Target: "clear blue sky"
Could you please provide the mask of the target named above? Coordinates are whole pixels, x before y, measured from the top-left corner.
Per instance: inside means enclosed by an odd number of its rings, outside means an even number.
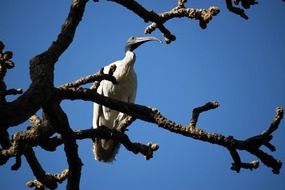
[[[138,84],[137,103],[157,108],[167,117],[180,123],[189,123],[192,109],[209,101],[218,100],[221,104],[220,108],[203,114],[200,118],[198,126],[208,131],[231,135],[241,139],[258,134],[268,127],[274,115],[274,111],[277,106],[285,107],[285,21],[285,3],[280,0],[270,1],[261,1],[247,12],[250,19],[246,21],[238,16],[228,12],[225,8],[224,1],[204,1],[192,0],[186,5],[201,8],[207,8],[212,5],[221,7],[221,13],[213,19],[206,30],[200,29],[197,21],[182,19],[171,20],[166,26],[176,35],[177,40],[171,44],[148,43],[137,49],[136,69],[138,76]],[[158,143],[161,147],[151,160],[147,161],[140,155],[134,155],[122,146],[114,164],[105,164],[97,162],[93,159],[90,140],[79,141],[79,152],[84,165],[82,170],[81,189],[107,190],[118,189],[154,190],[158,189],[203,190],[217,189],[224,190],[250,190],[254,189],[265,190],[271,189],[280,190],[285,188],[285,167],[282,168],[280,175],[273,175],[271,170],[262,164],[258,170],[252,171],[243,170],[238,174],[230,170],[232,160],[227,150],[217,146],[172,134],[151,124],[136,120],[128,133],[133,141]],[[98,3],[89,2],[83,19],[78,29],[72,44],[59,60],[55,69],[55,84],[59,85],[96,72],[102,67],[124,56],[124,46],[127,39],[134,35],[142,35],[146,25],[143,20],[124,8],[111,2],[102,0]],[[55,39],[68,12],[70,1],[37,1],[33,0],[21,1],[12,0],[1,1],[0,9],[0,39],[6,43],[6,50],[14,51],[14,61],[17,66],[6,75],[7,87],[28,89],[29,84],[29,59],[46,49]],[[9,171],[15,160],[11,159],[5,166],[0,167],[0,190],[17,189],[28,189],[24,183],[34,178],[24,158],[22,166],[18,172]],[[73,130],[91,128],[92,102],[66,101],[61,104],[69,117],[70,124]],[[59,147],[57,152],[45,152],[35,147],[36,153],[46,172],[58,173],[67,167],[63,147]],[[272,154],[285,163],[285,125],[283,121],[280,128],[275,134],[273,141],[278,151]],[[141,1],[147,8],[160,12],[165,11],[175,6],[176,1]],[[250,161],[256,158],[241,152],[242,161]],[[12,132],[26,129],[28,122],[10,130]],[[153,32],[154,36],[162,38],[160,32]],[[58,189],[65,189],[65,185],[61,185]]]

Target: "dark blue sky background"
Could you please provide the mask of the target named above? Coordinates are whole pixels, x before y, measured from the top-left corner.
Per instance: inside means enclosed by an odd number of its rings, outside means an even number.
[[[284,87],[285,77],[285,3],[280,0],[268,1],[260,1],[259,4],[246,11],[250,19],[246,21],[226,10],[224,1],[205,1],[191,0],[186,6],[204,8],[214,5],[221,7],[221,13],[214,18],[205,31],[201,29],[197,21],[185,19],[173,19],[165,25],[176,35],[177,40],[171,44],[147,43],[136,50],[137,60],[135,65],[138,77],[137,103],[157,108],[167,117],[177,122],[186,124],[190,121],[192,109],[209,101],[218,100],[221,105],[218,109],[202,114],[197,127],[210,131],[234,136],[240,140],[258,134],[267,128],[272,120],[277,106],[285,107],[285,91]],[[203,190],[217,189],[222,190],[250,190],[254,189],[265,190],[271,189],[280,190],[285,188],[285,171],[283,167],[279,175],[272,174],[271,170],[262,164],[258,170],[252,171],[243,170],[238,174],[230,170],[232,160],[227,150],[221,147],[170,133],[151,124],[137,120],[131,127],[128,134],[133,141],[145,143],[151,142],[160,144],[160,149],[154,155],[153,159],[146,161],[143,156],[131,154],[122,146],[114,164],[97,163],[93,158],[90,140],[79,141],[79,152],[84,165],[82,170],[81,189],[94,189],[106,190],[119,189],[154,190],[158,189]],[[114,3],[102,0],[97,3],[89,2],[83,19],[76,33],[73,43],[58,61],[55,70],[55,84],[59,85],[96,72],[102,67],[124,56],[124,46],[127,39],[134,35],[142,35],[146,24],[137,15]],[[0,28],[0,39],[6,43],[6,50],[13,50],[16,67],[7,74],[6,81],[8,87],[27,89],[30,83],[29,74],[29,59],[47,49],[59,32],[70,7],[70,1],[27,0],[23,1],[1,1],[0,12],[1,23]],[[17,173],[9,169],[14,162],[13,158],[4,166],[0,166],[0,190],[27,189],[24,183],[34,178],[24,158],[22,166]],[[92,102],[66,101],[61,104],[68,115],[72,130],[91,128],[92,118]],[[63,147],[59,147],[57,152],[45,152],[38,148],[34,149],[44,169],[50,173],[58,173],[67,167]],[[277,149],[272,155],[285,162],[284,121],[272,140]],[[159,12],[167,11],[175,6],[177,1],[139,1],[147,8]],[[28,122],[9,130],[11,134],[16,131],[26,129]],[[257,158],[241,152],[242,161],[250,161]],[[162,38],[160,33],[156,31],[152,35]],[[61,185],[58,189],[65,189],[65,185]]]

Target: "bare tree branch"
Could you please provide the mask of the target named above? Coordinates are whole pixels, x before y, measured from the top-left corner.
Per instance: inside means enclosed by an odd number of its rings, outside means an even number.
[[[162,13],[158,14],[153,11],[149,11],[145,9],[145,8],[135,1],[133,0],[128,1],[120,0],[109,0],[115,2],[123,6],[132,11],[147,22],[152,21],[150,22],[154,22],[146,28],[144,33],[149,34],[152,32],[157,28],[161,31],[165,39],[166,43],[170,43],[176,39],[176,38],[164,25],[164,23],[171,19],[176,18],[187,17],[185,18],[195,19],[200,21],[200,27],[204,29],[208,26],[207,25],[212,18],[212,16],[216,16],[219,12],[219,8],[217,7],[210,7],[208,10],[202,9],[185,8],[184,5],[187,1],[178,1],[178,6],[167,12]]]
[[[94,74],[83,77],[71,83],[67,83],[63,85],[60,86],[60,88],[76,88],[81,86],[82,85],[95,82],[99,82],[99,83],[103,80],[108,80],[115,84],[116,82],[115,76],[114,78],[112,74],[112,73],[105,74],[103,73],[103,69],[100,70],[100,71]]]
[[[275,131],[278,127],[283,116],[283,109],[279,107],[276,110],[276,114],[274,119],[271,125],[268,130],[264,133],[245,140],[238,140],[233,138],[232,136],[226,137],[220,134],[210,133],[196,127],[196,124],[198,120],[198,117],[201,112],[210,110],[218,107],[218,102],[210,102],[201,107],[195,108],[193,111],[192,119],[189,126],[185,126],[176,123],[164,117],[158,110],[149,108],[141,105],[133,104],[122,102],[102,96],[93,91],[89,89],[64,89],[62,88],[57,91],[57,96],[63,99],[69,99],[73,100],[78,99],[92,101],[96,102],[108,107],[119,111],[138,119],[144,120],[144,121],[156,124],[160,127],[172,132],[188,137],[218,145],[225,147],[232,152],[232,149],[239,150],[244,150],[254,155],[260,159],[265,165],[272,168],[273,173],[278,173],[282,165],[281,161],[276,159],[259,149],[261,145],[267,146],[271,138],[271,133]]]
[[[247,20],[248,18],[248,17],[245,13],[244,9],[238,7],[234,7],[232,1],[233,0],[226,0],[226,5],[229,11],[230,11],[238,15]],[[251,5],[259,4],[254,0],[234,0],[234,4],[237,5],[241,2],[242,7],[246,9],[249,9]]]
[[[218,7],[209,7],[207,10],[203,9],[185,8],[183,5],[182,7],[178,5],[178,6],[167,12],[161,13],[159,15],[161,24],[162,23],[164,23],[171,19],[175,18],[179,18],[184,17],[191,19],[199,20],[200,26],[203,30],[204,29],[208,26],[207,25],[212,18],[212,17],[217,15],[220,11]],[[145,29],[145,33],[151,34],[149,33],[153,32],[156,28],[159,28],[161,30],[157,24],[155,23],[153,23]],[[168,38],[168,37],[172,38],[168,35],[164,35],[166,42],[168,43],[172,42]],[[162,30],[161,32],[164,34],[164,33]]]
[[[20,89],[11,88],[13,89],[10,89],[6,90],[6,95],[16,95],[24,93],[23,92],[23,90],[19,88]]]
[[[9,135],[6,129],[0,129],[0,144],[3,150],[4,149],[5,149],[11,146],[11,144],[10,140]]]
[[[117,141],[124,145],[126,149],[136,154],[140,153],[145,156],[146,160],[152,158],[153,154],[158,148],[158,144],[150,144],[146,145],[139,143],[135,143],[131,142],[127,135],[123,133],[127,125],[131,123],[132,119],[130,117],[126,117],[126,118],[119,129],[110,129],[106,127],[102,126],[100,128],[94,129],[77,130],[73,132],[73,135],[76,140],[100,138],[112,139]],[[10,146],[9,149],[0,151],[0,160],[4,160],[7,161],[8,159],[17,155],[21,156],[25,151],[25,146],[19,146],[22,145],[36,146],[38,145],[46,147],[50,147],[45,149],[54,151],[56,148],[64,143],[63,139],[61,135],[50,138],[46,138],[46,133],[40,130],[40,128],[31,128],[26,131],[17,133],[13,140],[13,145]],[[44,146],[42,140],[44,138]]]
[[[190,123],[189,126],[194,127],[196,127],[196,125],[198,121],[199,115],[203,112],[209,111],[209,110],[217,108],[219,106],[219,102],[215,101],[211,102],[209,102],[206,104],[200,107],[198,107],[194,109],[193,108],[192,114],[192,118]]]
[[[53,175],[47,174],[46,173],[37,159],[35,154],[33,150],[30,146],[26,146],[24,152],[25,157],[37,180],[39,182],[49,189],[56,189],[57,187],[57,180]]]
[[[62,29],[57,39],[48,49],[48,50],[35,57],[31,59],[30,64],[30,74],[32,82],[28,90],[14,101],[5,104],[0,106],[0,127],[7,126],[15,126],[25,121],[39,109],[49,98],[52,92],[53,85],[54,65],[58,59],[61,54],[68,48],[72,41],[77,27],[82,18],[87,0],[73,0],[68,17],[66,19],[62,27]]]
[[[10,142],[9,146],[0,151],[0,165],[1,165],[5,164],[8,160],[9,158],[19,156],[24,152],[25,145],[29,143],[29,146],[35,146],[39,145],[43,148],[47,150],[48,150],[46,140],[55,133],[54,129],[50,126],[45,124],[36,116],[32,116],[30,119],[33,125],[33,127],[29,127],[26,131],[20,132],[15,133],[13,136],[13,140],[12,145]],[[21,166],[17,164],[17,168],[16,166],[14,166],[14,170],[18,169]]]
[[[219,103],[214,101],[193,109],[190,123],[186,125],[178,124],[163,116],[157,109],[153,109],[143,105],[134,104],[123,102],[100,95],[95,91],[102,80],[108,80],[116,84],[116,80],[112,75],[116,68],[112,66],[108,74],[104,74],[102,69],[95,74],[84,77],[74,82],[65,84],[57,88],[54,87],[54,65],[62,54],[72,42],[77,28],[83,16],[87,0],[73,0],[67,17],[57,38],[46,51],[32,58],[30,62],[30,71],[31,83],[29,89],[22,94],[22,90],[13,88],[7,89],[4,79],[8,70],[14,67],[13,54],[10,50],[3,52],[5,45],[0,40],[0,165],[4,164],[11,158],[15,157],[15,164],[10,168],[15,171],[21,167],[22,157],[24,155],[36,179],[27,183],[28,186],[37,189],[56,189],[58,184],[67,179],[67,190],[79,190],[82,163],[78,153],[77,140],[100,138],[116,140],[124,145],[126,149],[136,154],[141,153],[147,160],[153,157],[153,153],[160,147],[156,144],[144,144],[131,141],[125,132],[130,125],[137,119],[152,123],[159,127],[182,136],[222,146],[228,150],[233,160],[231,169],[238,172],[243,168],[252,170],[259,167],[259,160],[272,170],[274,174],[278,174],[283,163],[261,149],[262,145],[275,152],[275,147],[271,142],[274,133],[278,128],[284,114],[283,108],[277,107],[275,116],[271,124],[263,133],[241,140],[215,133],[211,133],[197,127],[199,117],[201,113],[217,108]],[[207,9],[186,8],[186,0],[177,0],[177,6],[170,10],[162,13],[147,10],[135,0],[110,0],[132,11],[146,22],[152,22],[145,28],[145,33],[150,33],[159,28],[168,44],[177,38],[164,26],[168,21],[175,18],[186,18],[198,20],[201,28],[205,29],[212,18],[220,12],[219,8],[214,6]],[[95,102],[128,115],[114,130],[103,126],[96,129],[89,129],[74,131],[70,126],[66,115],[60,105],[62,100],[82,100]],[[68,166],[68,170],[64,170],[61,174],[48,174],[42,167],[33,150],[33,146],[39,146],[48,151],[55,151],[59,145],[64,145]],[[16,132],[11,140],[7,131],[9,127],[15,126],[27,120],[31,121],[32,125],[22,132]],[[232,0],[225,0],[228,10],[248,20],[243,8],[233,6]],[[235,5],[240,5],[246,9],[258,3],[254,0],[234,0]],[[258,160],[254,160],[250,162],[243,162],[238,151],[244,151],[255,156]],[[6,102],[6,95],[23,94],[11,102]],[[42,119],[34,115],[41,108],[43,109]],[[90,90],[80,86],[95,82]],[[57,132],[58,136],[52,137]]]
[[[226,0],[226,5],[229,11],[230,11],[238,15],[247,20],[248,18],[248,16],[246,15],[244,10],[240,8],[236,7],[233,6],[232,1],[233,0]]]
[[[3,52],[4,48],[5,48],[5,44],[1,41],[0,42],[0,106],[6,103],[6,99],[5,97],[10,94],[10,91],[7,91],[7,88],[5,83],[4,80],[6,74],[8,69],[12,69],[14,66],[14,62],[11,60],[13,56],[13,53],[10,51]]]
[[[124,145],[126,149],[136,154],[140,153],[145,156],[146,160],[148,160],[153,157],[153,152],[157,150],[158,150],[159,146],[156,144],[151,144],[146,145],[139,143],[132,143],[127,135],[114,129],[110,129],[106,127],[102,126],[99,127],[101,128],[96,129],[92,129],[82,130],[76,131],[75,134],[77,139],[84,139],[88,138],[92,139],[95,137],[110,139],[116,140]]]
[[[73,132],[69,125],[68,119],[66,115],[57,102],[49,102],[48,104],[44,106],[43,111],[47,115],[46,119],[50,121],[52,125],[55,129],[61,136],[64,144],[64,148],[66,155],[67,161],[69,168],[69,174],[67,180],[67,190],[78,190],[79,188],[81,172],[82,163],[80,158],[78,154],[78,146]]]
[[[65,169],[62,173],[58,174],[49,174],[52,180],[57,182],[58,183],[62,183],[68,176],[68,169]],[[26,183],[27,186],[31,188],[33,188],[33,187],[37,190],[44,190],[46,186],[47,187],[49,187],[45,185],[41,182],[36,179],[31,181],[30,181]]]
[[[251,6],[259,3],[255,0],[234,0],[235,5],[237,5],[241,3],[242,7],[246,9],[249,9],[250,7]]]

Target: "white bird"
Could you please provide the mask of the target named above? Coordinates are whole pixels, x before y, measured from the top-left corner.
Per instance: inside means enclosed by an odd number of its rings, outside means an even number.
[[[130,37],[127,42],[125,48],[125,57],[121,60],[116,61],[103,68],[103,73],[108,73],[112,65],[117,66],[113,74],[116,79],[116,84],[106,80],[101,81],[96,93],[115,99],[126,102],[133,103],[135,100],[137,88],[137,77],[134,69],[134,65],[136,57],[134,50],[142,44],[149,41],[157,41],[161,42],[158,38],[150,36],[146,37]],[[93,128],[97,128],[101,126],[105,126],[109,128],[117,127],[115,125],[119,123],[126,115],[117,111],[101,105],[94,102],[93,113]],[[120,144],[116,141],[108,139],[95,138],[93,142],[93,149],[94,155],[96,160],[104,162],[111,162],[114,160],[119,148]]]

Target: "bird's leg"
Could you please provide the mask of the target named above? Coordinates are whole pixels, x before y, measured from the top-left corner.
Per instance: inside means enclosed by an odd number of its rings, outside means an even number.
[[[114,121],[113,126],[114,130],[115,128],[116,130],[122,120],[123,120],[127,115],[121,112],[120,112],[117,117]]]
[[[127,129],[132,123],[135,119],[135,118],[123,113],[120,113],[117,118],[114,122],[114,129],[115,129],[120,132],[125,133],[123,132],[127,131]]]

